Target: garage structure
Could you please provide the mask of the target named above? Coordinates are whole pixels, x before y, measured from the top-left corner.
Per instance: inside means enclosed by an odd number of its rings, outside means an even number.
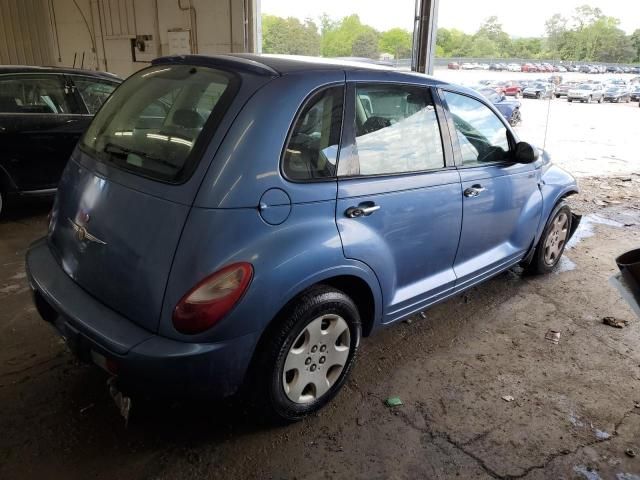
[[[162,55],[179,54],[214,54],[232,52],[248,52],[256,50],[256,0],[137,0],[133,1],[111,0],[1,0],[0,5],[0,64],[73,66],[108,71],[124,77],[148,65],[152,59]]]

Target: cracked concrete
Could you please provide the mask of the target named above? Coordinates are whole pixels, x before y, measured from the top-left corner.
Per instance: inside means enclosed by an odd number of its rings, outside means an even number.
[[[37,317],[24,279],[22,257],[29,242],[44,233],[47,205],[35,205],[0,223],[0,287],[18,284],[18,289],[0,290],[0,478],[47,478],[82,479],[145,478],[154,479],[213,478],[520,479],[585,479],[640,480],[640,459],[625,456],[626,448],[640,449],[640,362],[640,322],[609,285],[608,277],[615,272],[614,256],[640,244],[640,225],[591,224],[594,236],[586,236],[566,253],[576,268],[544,277],[525,277],[511,271],[427,311],[424,319],[418,316],[410,323],[400,323],[363,342],[361,356],[345,389],[326,410],[302,422],[281,428],[263,426],[231,401],[219,403],[134,402],[130,425],[126,429],[108,394],[102,372],[76,363],[56,336]],[[640,207],[640,191],[623,205],[598,210],[605,218],[624,218],[630,205]],[[599,181],[585,179],[586,191],[575,203],[592,208]],[[614,329],[600,323],[604,315],[629,320],[627,328]],[[392,409],[383,405],[384,398],[399,395],[405,405]],[[558,345],[543,339],[548,328],[562,332]],[[510,403],[502,399],[506,394],[515,397]]]

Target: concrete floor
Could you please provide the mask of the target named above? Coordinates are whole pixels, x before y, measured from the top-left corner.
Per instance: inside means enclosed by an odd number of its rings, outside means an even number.
[[[411,320],[396,325],[363,342],[360,358],[344,391],[322,413],[288,427],[266,427],[231,402],[201,404],[152,401],[134,403],[131,421],[126,428],[107,392],[105,375],[95,367],[77,364],[58,337],[36,315],[25,278],[23,259],[27,245],[46,231],[47,202],[22,205],[0,223],[0,478],[130,479],[253,478],[489,478],[640,480],[640,322],[607,281],[615,271],[614,256],[640,245],[640,175],[629,175],[626,182],[613,177],[581,178],[583,193],[573,200],[574,207],[588,214],[578,233],[579,237],[556,273],[531,279],[510,271]],[[605,315],[630,321],[628,326],[618,330],[601,323]],[[562,332],[557,345],[543,339],[548,328]],[[389,396],[399,396],[405,405],[391,409],[382,402]],[[639,454],[633,458],[624,453],[629,448]]]

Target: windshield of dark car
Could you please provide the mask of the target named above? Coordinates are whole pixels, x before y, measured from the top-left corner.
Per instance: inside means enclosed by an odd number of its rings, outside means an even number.
[[[236,89],[230,87],[235,84],[234,77],[225,72],[209,68],[183,65],[159,65],[139,72],[128,79],[107,101],[98,113],[81,141],[81,147],[99,160],[150,178],[171,182],[180,181],[186,173],[198,160],[190,158],[202,131],[211,116],[214,122],[223,114]]]

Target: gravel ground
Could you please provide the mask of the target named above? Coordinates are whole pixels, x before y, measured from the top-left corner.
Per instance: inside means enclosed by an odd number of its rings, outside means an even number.
[[[98,369],[78,364],[50,328],[37,318],[25,278],[23,259],[28,243],[45,233],[47,202],[23,205],[0,222],[0,459],[0,478],[98,479],[285,478],[408,478],[595,479],[640,480],[640,322],[608,282],[615,269],[614,256],[640,245],[640,179],[637,155],[632,155],[640,111],[636,105],[571,105],[553,100],[552,113],[562,112],[547,137],[547,147],[559,163],[581,174],[582,193],[572,200],[573,207],[586,214],[576,239],[556,273],[541,277],[522,277],[518,271],[507,272],[408,321],[396,325],[363,342],[361,356],[345,389],[327,409],[295,425],[277,428],[266,426],[230,401],[221,403],[171,403],[156,401],[134,402],[130,423],[126,428],[107,393],[106,378]],[[523,101],[522,138],[537,136],[546,113],[546,102]],[[618,330],[601,323],[606,315],[630,322]],[[405,404],[391,409],[382,403],[388,396],[399,396]],[[549,328],[561,332],[558,345],[544,339]],[[624,452],[630,449],[639,454],[634,458]]]

